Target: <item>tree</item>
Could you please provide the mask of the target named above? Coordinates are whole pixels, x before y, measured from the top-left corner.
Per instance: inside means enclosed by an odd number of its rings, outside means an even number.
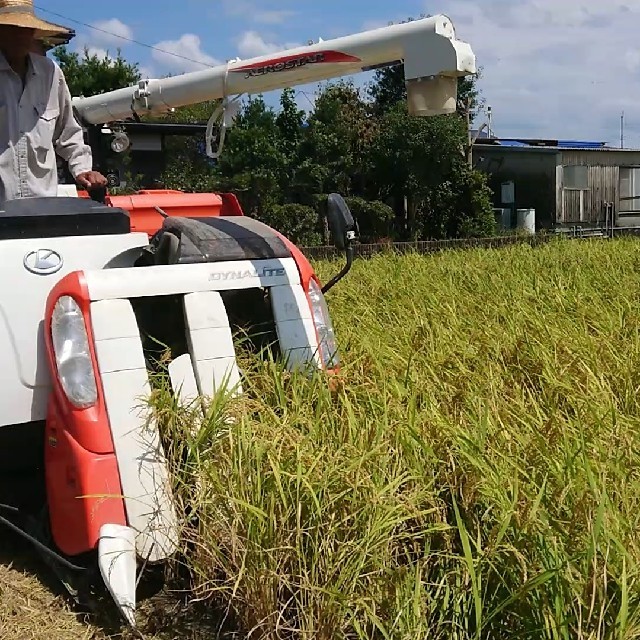
[[[310,193],[319,194],[337,191],[345,195],[362,195],[366,190],[366,158],[370,144],[375,137],[376,123],[369,107],[351,81],[341,81],[324,86],[316,100],[313,112],[308,119],[308,126],[301,145],[300,175],[302,183]]]
[[[61,46],[51,50],[53,55],[64,74],[72,96],[82,96],[87,97],[133,85],[139,81],[140,75],[138,64],[126,62],[118,49],[115,59],[107,54],[103,59],[94,54],[90,55],[86,46],[82,58],[78,53],[69,51],[66,46]]]
[[[215,191],[219,185],[219,176],[216,170],[216,163],[206,155],[205,138],[203,132],[192,135],[165,136],[165,146],[166,168],[158,181],[166,187],[190,192]],[[205,125],[211,115],[219,105],[219,101],[206,101],[198,104],[180,107],[160,118],[156,117],[142,117],[145,121],[168,123]]]
[[[486,224],[488,211],[492,215],[491,202],[487,191],[483,186],[484,176],[469,167],[462,151],[466,134],[466,125],[462,118],[451,116],[436,116],[425,118],[409,116],[406,104],[400,101],[380,117],[379,133],[369,155],[371,176],[378,188],[378,199],[385,200],[390,197],[395,203],[396,216],[404,223],[401,231],[407,239],[483,234],[491,231]],[[405,197],[407,201],[406,222],[404,207]]]
[[[488,186],[485,174],[472,169],[466,162],[460,160],[454,164],[451,172],[437,185],[425,193],[418,216],[419,233],[422,238],[484,237],[493,235],[497,229],[491,202],[491,191]]]
[[[304,188],[301,189],[298,180],[300,156],[300,145],[304,134],[305,112],[299,108],[295,100],[295,93],[291,88],[287,88],[281,93],[280,104],[280,110],[275,120],[279,136],[278,145],[282,154],[283,164],[282,173],[280,181],[280,189],[284,202],[294,203],[304,199]]]
[[[295,156],[297,149],[302,137],[305,114],[303,110],[299,109],[295,101],[295,93],[292,88],[287,88],[282,91],[280,102],[280,111],[276,118],[276,124],[279,130],[281,147],[284,153],[291,158]]]
[[[217,164],[216,170],[225,189],[236,191],[246,213],[266,221],[269,209],[272,205],[281,204],[283,200],[281,186],[282,177],[286,170],[286,156],[283,150],[275,112],[266,105],[262,96],[250,98],[237,117],[234,126],[228,131],[224,151]]]

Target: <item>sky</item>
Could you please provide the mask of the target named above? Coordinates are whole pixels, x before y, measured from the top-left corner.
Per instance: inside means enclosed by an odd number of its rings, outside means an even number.
[[[197,70],[237,57],[244,59],[304,44],[320,37],[326,40],[422,15],[444,13],[452,19],[457,37],[471,44],[482,72],[478,87],[492,111],[492,130],[497,136],[592,140],[619,146],[622,127],[625,147],[640,148],[640,0],[352,0],[182,0],[174,1],[122,0],[94,3],[79,3],[75,0],[34,0],[38,15],[73,28],[77,34],[69,47],[81,51],[86,46],[100,55],[120,49],[124,58],[139,63],[143,76],[154,77]],[[301,108],[311,108],[314,86],[298,87],[297,99]],[[359,74],[352,79],[360,85],[371,79],[371,74]],[[264,96],[270,104],[277,104],[278,92]],[[480,126],[487,118],[482,112],[475,124]]]

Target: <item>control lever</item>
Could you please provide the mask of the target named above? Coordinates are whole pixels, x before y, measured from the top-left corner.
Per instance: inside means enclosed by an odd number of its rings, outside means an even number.
[[[107,188],[103,186],[96,186],[88,189],[88,194],[91,200],[95,201],[101,204],[105,204],[107,192]]]

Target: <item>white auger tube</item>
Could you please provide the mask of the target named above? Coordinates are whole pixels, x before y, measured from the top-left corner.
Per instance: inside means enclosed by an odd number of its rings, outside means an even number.
[[[89,97],[74,97],[73,104],[82,122],[93,125],[119,122],[134,115],[159,114],[181,106],[246,94],[254,94],[349,75],[400,62],[404,63],[410,113],[424,116],[451,113],[456,109],[457,78],[476,73],[476,58],[469,44],[456,39],[453,22],[445,14],[384,27],[276,53],[245,60],[236,60],[208,69],[162,79],[142,80],[138,85]]]

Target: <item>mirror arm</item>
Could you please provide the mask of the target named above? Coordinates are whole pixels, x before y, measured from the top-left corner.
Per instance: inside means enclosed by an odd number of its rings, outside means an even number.
[[[349,272],[353,263],[354,255],[354,248],[352,243],[356,236],[355,231],[349,231],[346,235],[346,264],[338,274],[322,287],[322,293],[325,294],[340,280]]]

